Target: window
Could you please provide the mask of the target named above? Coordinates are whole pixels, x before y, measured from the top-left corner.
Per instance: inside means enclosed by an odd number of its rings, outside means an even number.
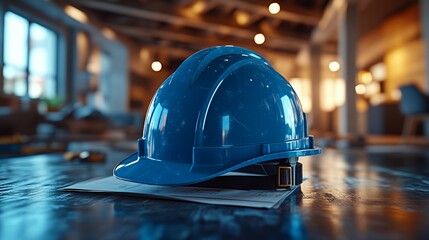
[[[5,17],[5,25],[4,29],[5,33],[4,45],[3,92],[6,94],[20,96],[27,96],[33,98],[51,98],[56,97],[57,93],[56,57],[57,55],[57,36],[55,32],[43,26],[28,20],[12,12],[6,12]]]
[[[4,83],[3,89],[6,94],[13,94],[19,96],[24,96],[26,93],[26,73],[28,53],[28,43],[27,45],[28,28],[29,24],[27,20],[17,15],[10,12],[5,13],[4,40],[4,67],[3,71]]]

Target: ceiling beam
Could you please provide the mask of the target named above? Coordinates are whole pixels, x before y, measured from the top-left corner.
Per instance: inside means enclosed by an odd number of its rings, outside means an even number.
[[[268,12],[268,6],[263,6],[258,4],[254,4],[238,0],[208,0],[208,2],[215,2],[223,5],[237,8],[245,11],[264,16],[281,20],[286,21],[305,24],[310,25],[317,25],[319,21],[319,16],[305,15],[293,12],[287,9],[283,9],[278,13],[274,15]]]
[[[343,0],[332,0],[326,8],[322,17],[319,23],[313,30],[311,38],[311,42],[314,44],[321,44],[325,42],[330,38],[336,33],[338,23],[339,11],[343,8],[345,4]]]
[[[246,44],[242,42],[238,42],[223,40],[212,38],[204,38],[181,33],[175,33],[170,31],[162,30],[146,29],[142,30],[141,28],[121,25],[110,24],[109,27],[120,33],[138,38],[161,38],[166,40],[186,43],[194,45],[192,46],[200,46],[200,49],[217,45],[238,45],[246,48],[253,49],[258,52],[264,55],[276,55],[286,57],[294,57],[296,54],[289,52],[285,51],[281,51],[269,50],[269,47],[259,47],[254,45]],[[278,47],[279,43],[275,43],[273,47]],[[284,47],[284,44],[281,46]]]
[[[201,19],[194,19],[167,13],[156,12],[144,9],[100,1],[86,0],[88,1],[70,1],[80,7],[83,7],[95,10],[104,11],[117,14],[138,18],[167,23],[173,25],[179,25],[203,30],[236,37],[252,41],[256,31],[249,30],[217,23],[208,22]],[[284,45],[298,49],[308,44],[308,40],[294,37],[286,36],[267,36],[267,41],[272,41],[275,43],[281,43]]]
[[[143,42],[142,47],[149,47],[155,49],[160,52],[164,54],[169,56],[173,56],[176,58],[180,58],[185,59],[194,53],[196,52],[188,49],[180,48],[168,45],[163,45],[161,48],[158,44],[148,43],[144,43]]]
[[[336,33],[337,35],[338,22],[342,13],[346,7],[349,2],[356,2],[359,8],[361,9],[368,5],[371,0],[362,0],[358,1],[354,0],[331,0],[328,5],[325,9],[323,15],[318,24],[313,30],[310,40],[312,44],[322,44],[333,38],[331,37],[337,38]]]

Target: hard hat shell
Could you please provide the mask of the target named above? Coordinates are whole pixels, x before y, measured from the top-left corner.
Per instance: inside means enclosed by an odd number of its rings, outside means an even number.
[[[201,182],[249,165],[273,160],[318,154],[320,149],[314,147],[313,137],[308,136],[306,118],[297,95],[289,83],[271,67],[267,60],[255,52],[243,48],[231,46],[220,46],[202,50],[187,58],[172,75],[167,78],[156,92],[147,111],[142,138],[138,140],[138,151],[125,159],[114,169],[114,175],[120,179],[148,184],[171,185],[185,185]]]

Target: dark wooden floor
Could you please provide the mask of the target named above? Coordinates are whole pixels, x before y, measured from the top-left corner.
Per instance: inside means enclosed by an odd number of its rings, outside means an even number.
[[[108,154],[108,161],[104,164],[68,162],[64,161],[61,154],[52,154],[6,159],[0,159],[0,239],[191,239],[246,238],[276,239],[429,239],[429,151],[422,148],[388,147],[375,147],[357,150],[334,150],[326,149],[320,157],[302,159],[306,181],[302,185],[302,189],[284,202],[280,209],[268,210],[229,207],[121,196],[60,192],[58,188],[91,178],[111,175],[113,165],[130,152],[99,143],[78,146],[78,147],[104,149]]]

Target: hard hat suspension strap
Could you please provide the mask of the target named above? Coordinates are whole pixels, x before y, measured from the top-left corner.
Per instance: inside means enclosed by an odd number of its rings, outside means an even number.
[[[302,179],[302,164],[298,162],[298,158],[292,158],[288,159],[285,159],[280,161],[278,166],[277,167],[277,184],[278,188],[285,188],[301,184],[303,180]]]
[[[289,159],[285,159],[259,164],[251,165],[237,170],[229,174],[220,176],[201,183],[195,184],[192,186],[205,187],[223,188],[242,189],[263,189],[267,190],[282,189],[288,189],[295,186],[299,186],[302,182],[302,164],[298,162],[298,158],[291,158]]]

